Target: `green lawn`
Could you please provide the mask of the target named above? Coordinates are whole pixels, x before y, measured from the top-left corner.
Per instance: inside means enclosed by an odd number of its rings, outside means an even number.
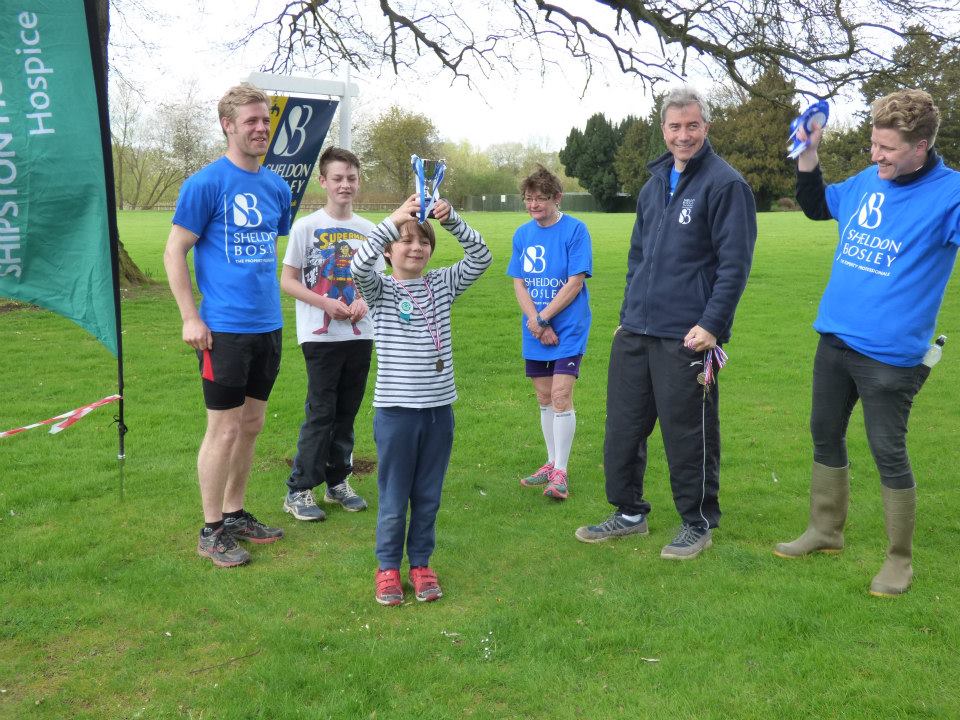
[[[382,608],[373,601],[375,476],[360,476],[354,485],[374,506],[364,514],[333,513],[322,524],[297,524],[280,510],[286,474],[302,415],[305,380],[288,297],[283,367],[260,442],[247,506],[264,520],[287,528],[281,544],[254,548],[249,567],[220,571],[194,554],[201,515],[194,465],[205,418],[194,357],[180,339],[179,315],[164,285],[123,301],[128,449],[122,496],[116,457],[115,405],[102,408],[59,436],[36,430],[0,442],[0,718],[698,718],[956,718],[960,613],[955,435],[960,397],[960,309],[955,282],[948,290],[938,329],[954,338],[915,404],[909,441],[919,489],[914,588],[903,598],[879,601],[865,592],[885,549],[878,479],[857,411],[848,434],[854,485],[845,553],[786,562],[771,555],[774,542],[795,537],[806,523],[810,443],[807,429],[816,306],[831,263],[837,227],[789,214],[762,214],[753,273],[739,310],[722,383],[723,464],[721,501],[725,512],[713,549],[691,563],[666,563],[657,556],[677,527],[659,437],[652,438],[648,478],[651,536],[596,546],[576,542],[574,528],[607,516],[601,468],[607,358],[622,294],[631,216],[585,214],[594,242],[593,331],[575,397],[579,425],[571,462],[571,498],[556,505],[516,481],[543,461],[537,405],[519,355],[518,314],[506,268],[512,232],[525,216],[493,213],[468,215],[495,251],[495,266],[455,306],[457,437],[438,522],[438,548],[433,560],[446,594],[439,603]],[[115,366],[105,350],[72,324],[43,311],[22,310],[0,314],[2,392],[0,430],[39,420],[115,392]],[[163,280],[161,256],[170,214],[123,213],[120,232],[130,253],[152,277]],[[375,458],[369,402],[357,419],[357,456]],[[436,262],[454,260],[458,247],[441,232]]]

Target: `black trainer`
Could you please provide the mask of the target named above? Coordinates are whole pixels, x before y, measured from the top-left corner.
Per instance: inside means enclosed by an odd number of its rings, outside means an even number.
[[[235,538],[221,526],[216,530],[202,529],[200,535],[197,550],[199,556],[209,558],[217,567],[233,567],[245,564],[250,561],[250,554],[238,544]]]
[[[244,511],[240,518],[224,517],[224,529],[237,539],[258,544],[264,544],[276,542],[283,537],[284,533],[282,529],[269,527],[260,522],[251,513]]]

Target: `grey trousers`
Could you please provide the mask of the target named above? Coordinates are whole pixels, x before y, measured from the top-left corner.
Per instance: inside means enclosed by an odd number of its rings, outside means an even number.
[[[922,364],[914,367],[898,367],[875,360],[850,348],[831,335],[821,337],[814,360],[812,413],[810,424],[816,462],[829,467],[843,467],[847,465],[846,432],[851,414],[858,400],[862,403],[865,427],[870,448],[884,486],[894,489],[913,488],[915,482],[906,447],[907,424],[914,397],[929,375],[930,369]]]

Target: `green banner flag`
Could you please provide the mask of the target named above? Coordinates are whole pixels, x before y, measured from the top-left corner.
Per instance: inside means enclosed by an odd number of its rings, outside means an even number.
[[[45,307],[70,319],[97,337],[115,356],[118,351],[117,324],[100,119],[84,0],[0,0],[0,295]]]

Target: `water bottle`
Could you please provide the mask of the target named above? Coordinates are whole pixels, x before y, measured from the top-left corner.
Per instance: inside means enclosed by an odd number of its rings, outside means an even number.
[[[931,368],[939,362],[942,356],[942,349],[947,339],[946,335],[941,335],[936,338],[934,344],[931,344],[924,356],[921,363]]]

